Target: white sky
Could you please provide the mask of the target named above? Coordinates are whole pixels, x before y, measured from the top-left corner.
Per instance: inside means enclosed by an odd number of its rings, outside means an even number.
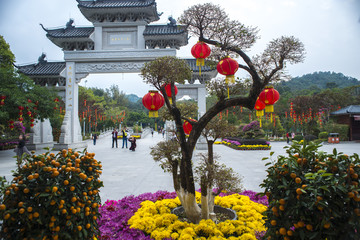
[[[288,73],[294,77],[317,71],[329,71],[340,72],[347,76],[354,77],[360,80],[360,0],[210,0],[206,1],[202,0],[193,1],[187,0],[156,0],[158,13],[163,12],[161,19],[154,24],[167,24],[167,19],[171,14],[176,20],[183,11],[194,4],[210,2],[220,5],[229,15],[231,19],[236,19],[246,25],[258,27],[261,38],[257,42],[249,54],[251,56],[260,52],[265,48],[267,43],[273,39],[284,35],[288,36],[292,35],[298,38],[304,43],[307,53],[304,63],[288,66]],[[76,0],[0,0],[0,33],[10,45],[12,51],[15,55],[17,64],[35,63],[41,54],[45,52],[49,61],[63,61],[63,54],[61,50],[46,38],[46,34],[38,23],[42,23],[46,28],[63,27],[70,18],[74,18],[75,26],[91,26],[90,22],[85,19],[79,10]],[[94,74],[82,80],[81,84],[90,87],[108,88],[113,84],[119,84],[119,89],[128,94],[133,93],[141,97],[150,89],[137,74]],[[192,58],[190,50],[196,39],[192,36],[189,44],[178,51],[177,57]],[[237,76],[243,77],[247,75],[239,70]]]

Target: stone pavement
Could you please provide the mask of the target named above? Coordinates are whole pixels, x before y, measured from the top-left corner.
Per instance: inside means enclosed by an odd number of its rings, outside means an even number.
[[[150,154],[150,147],[163,139],[161,134],[154,133],[154,136],[148,135],[142,139],[137,140],[137,147],[135,152],[130,151],[126,148],[122,149],[122,139],[118,140],[118,148],[111,148],[111,135],[109,134],[97,140],[97,144],[93,145],[91,140],[88,141],[88,152],[94,152],[97,160],[102,162],[103,168],[101,179],[104,183],[104,187],[99,191],[103,202],[108,199],[113,200],[117,200],[129,195],[136,195],[147,192],[153,192],[161,190],[173,191],[172,177],[169,173],[165,173],[152,158]],[[266,176],[266,172],[265,161],[260,160],[265,157],[269,157],[270,151],[245,151],[235,150],[222,145],[214,145],[214,152],[221,156],[220,162],[224,163],[229,167],[231,167],[243,177],[243,185],[247,190],[261,191],[259,185]],[[7,180],[12,179],[11,172],[16,166],[16,159],[12,158],[15,154],[12,149],[4,151],[0,151],[0,176],[5,176]],[[360,154],[360,143],[348,142],[350,143],[330,144],[325,144],[321,148],[322,151],[331,152],[335,146],[340,153],[340,151],[350,155],[354,153]],[[278,155],[284,155],[286,150],[282,148],[287,144],[284,142],[272,142],[271,145],[274,152],[273,159]],[[195,150],[194,156],[200,152]],[[196,157],[194,157],[194,164],[196,164]],[[45,151],[37,151],[38,154]],[[130,146],[128,141],[128,148]]]

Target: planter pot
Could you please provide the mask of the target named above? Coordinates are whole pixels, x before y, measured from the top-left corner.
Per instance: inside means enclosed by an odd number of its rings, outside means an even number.
[[[231,209],[222,207],[217,205],[214,206],[214,211],[215,213],[219,213],[227,215],[228,219],[231,220],[237,220],[237,215],[235,211]],[[184,208],[181,206],[178,207],[173,209],[172,209],[171,213],[176,215],[179,216],[183,214],[184,212]],[[200,209],[201,208],[201,204],[199,204]]]

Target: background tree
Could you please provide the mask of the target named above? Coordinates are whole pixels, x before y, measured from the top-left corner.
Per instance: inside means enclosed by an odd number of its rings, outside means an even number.
[[[0,123],[5,125],[5,129],[9,126],[6,124],[10,121],[16,121],[20,118],[19,113],[20,112],[19,107],[23,107],[22,114],[23,121],[28,128],[31,123],[31,119],[43,119],[52,117],[55,113],[54,109],[56,105],[54,101],[57,98],[56,91],[37,85],[29,78],[17,72],[14,66],[15,58],[8,45],[2,36],[0,36],[0,96],[5,96],[4,104],[0,105]]]
[[[297,63],[302,61],[304,57],[304,47],[302,43],[294,37],[281,37],[270,42],[268,46],[262,54],[251,59],[245,52],[253,45],[258,37],[256,28],[247,27],[239,22],[230,20],[227,14],[218,6],[209,3],[207,4],[199,4],[191,7],[183,13],[178,22],[186,25],[190,33],[195,36],[200,40],[220,49],[225,55],[230,52],[239,55],[244,63],[239,65],[239,67],[249,73],[252,81],[251,87],[247,96],[239,96],[227,98],[227,87],[232,87],[222,82],[218,82],[218,100],[204,115],[200,117],[196,123],[192,123],[193,127],[191,133],[187,139],[182,126],[182,120],[190,120],[182,116],[174,98],[171,105],[163,86],[166,83],[170,83],[174,94],[174,82],[183,83],[185,79],[190,79],[191,75],[190,69],[184,61],[171,57],[166,57],[160,58],[146,64],[142,70],[141,74],[145,81],[151,84],[162,93],[165,99],[165,105],[173,117],[176,125],[177,133],[181,149],[180,178],[181,182],[179,198],[184,208],[187,218],[194,222],[199,222],[201,218],[200,209],[196,204],[195,195],[195,189],[192,164],[191,160],[196,143],[206,125],[220,112],[230,107],[240,105],[252,110],[256,100],[261,91],[270,81],[279,79],[283,75],[283,69],[286,63]]]

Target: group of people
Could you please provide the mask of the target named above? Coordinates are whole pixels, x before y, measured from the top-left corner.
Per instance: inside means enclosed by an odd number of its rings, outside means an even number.
[[[135,151],[136,145],[136,141],[135,137],[130,137],[129,139],[127,138],[127,134],[126,129],[123,128],[121,131],[123,141],[122,144],[122,148],[126,147],[127,148],[128,148],[127,143],[128,140],[131,143],[129,150],[134,151]],[[117,143],[118,136],[118,132],[116,128],[114,128],[114,130],[112,132],[112,147],[113,149],[115,144],[116,146],[117,149],[118,147],[118,141]]]
[[[294,140],[295,134],[296,133],[291,133],[291,135],[288,131],[286,134],[287,142],[288,144],[290,140],[290,136],[292,140],[293,138]]]

